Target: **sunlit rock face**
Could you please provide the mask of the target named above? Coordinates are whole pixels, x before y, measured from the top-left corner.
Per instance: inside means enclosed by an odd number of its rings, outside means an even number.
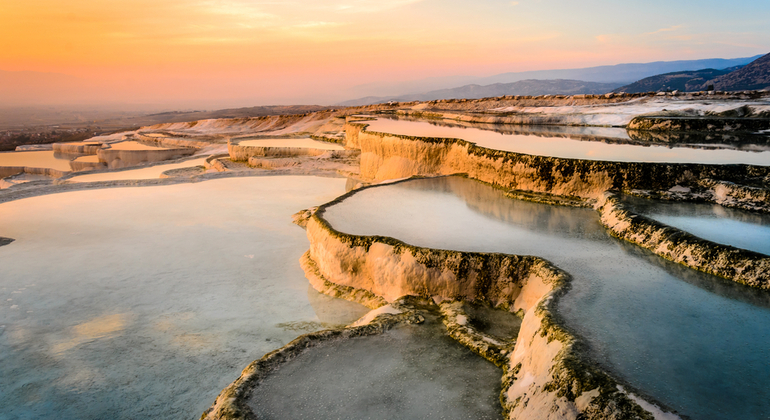
[[[705,240],[699,237],[643,216],[635,214],[627,210],[615,194],[607,192],[597,203],[597,208],[600,212],[602,223],[616,236],[638,245],[668,260],[674,261],[695,269],[719,276],[738,283],[761,289],[770,289],[770,256]]]
[[[97,153],[99,161],[104,162],[111,169],[125,168],[149,162],[156,162],[166,160],[175,159],[191,155],[195,153],[196,149],[188,148],[165,148],[146,145],[142,143],[134,141],[127,141],[112,144],[99,149]]]
[[[766,410],[760,390],[769,387],[767,366],[762,356],[769,342],[770,304],[764,291],[756,291],[668,262],[637,247],[612,238],[601,225],[599,215],[592,209],[557,207],[508,199],[502,192],[468,179],[458,178],[441,178],[408,181],[364,190],[324,208],[322,216],[336,231],[384,242],[383,236],[398,238],[415,246],[478,252],[501,252],[542,257],[569,273],[573,280],[570,292],[559,299],[558,310],[566,326],[580,335],[589,348],[589,357],[636,388],[685,414],[698,418],[727,418],[737,413],[750,417]],[[366,239],[337,239],[341,234],[332,232],[326,240],[348,248],[346,252],[320,252],[312,256],[318,259],[329,258],[328,278],[361,279],[360,288],[372,287],[367,273]],[[531,345],[545,350],[553,340],[540,341],[537,324],[528,325],[526,317],[517,342],[517,352],[528,333]],[[543,366],[535,351],[518,355],[523,366]],[[411,272],[394,259],[390,266],[391,272]],[[310,230],[311,251],[316,241],[325,249],[331,249]],[[701,369],[693,360],[704,361],[711,369]],[[436,276],[433,284],[441,285],[441,276]],[[423,287],[417,293],[432,293]],[[391,260],[377,259],[384,264]]]
[[[621,204],[635,213],[646,216],[657,221],[693,234],[701,238],[711,241],[764,254],[770,256],[770,214],[727,208],[719,205],[704,203],[680,202],[646,199],[626,195],[621,197]]]
[[[0,231],[20,241],[0,240],[0,258],[13,257],[14,263],[0,268],[0,376],[9,379],[11,415],[113,417],[161,412],[170,418],[197,416],[239,369],[264,353],[217,397],[208,418],[241,418],[229,411],[234,401],[263,418],[392,413],[392,401],[402,402],[398,417],[429,416],[515,419],[675,418],[625,390],[631,389],[694,418],[751,418],[768,411],[760,391],[770,386],[763,355],[770,340],[767,297],[671,263],[639,248],[608,237],[612,233],[681,263],[725,267],[751,278],[742,260],[709,256],[714,245],[698,239],[697,247],[678,247],[687,234],[658,224],[654,211],[644,217],[609,204],[606,189],[633,191],[766,209],[766,149],[716,143],[677,148],[673,161],[646,162],[642,153],[617,159],[606,152],[662,139],[661,131],[640,134],[609,127],[516,128],[504,134],[546,149],[515,149],[494,137],[476,143],[414,136],[436,136],[431,125],[425,133],[348,124],[346,139],[337,132],[345,120],[326,114],[203,121],[146,127],[130,137],[150,143],[131,151],[131,142],[112,145],[115,161],[142,160],[127,153],[216,146],[224,154],[127,171],[116,171],[69,178],[65,182],[117,181],[206,173],[192,165],[232,172],[231,157],[241,174],[300,170],[350,175],[342,191],[316,180],[303,183],[273,177],[270,185],[240,180],[210,188],[163,187],[165,196],[100,191],[99,199],[116,200],[114,207],[89,196],[73,211],[68,195],[51,205],[64,214],[41,224],[53,246],[13,229],[0,216]],[[366,189],[297,218],[306,226],[310,250],[294,237],[302,232],[287,225],[290,214],[363,185],[361,182],[460,172],[510,190],[505,193],[465,178],[419,180]],[[678,154],[749,157],[743,150],[755,150],[751,166],[721,166],[680,158]],[[405,296],[423,296],[431,314],[422,326],[409,321],[400,305]],[[51,256],[56,270],[33,261],[31,245]],[[135,227],[129,210],[137,203],[151,233]],[[511,200],[512,196],[585,207],[567,208]],[[44,291],[18,282],[25,275],[44,279]],[[558,155],[547,150],[580,146],[582,155]],[[646,220],[650,229],[630,229],[626,238],[618,228]],[[262,375],[254,393],[243,383],[249,375]],[[69,163],[71,169],[90,167],[94,156]],[[90,240],[60,227],[73,221]],[[314,290],[294,276],[301,267]],[[352,165],[361,152],[361,178]],[[769,270],[754,264],[755,280]],[[500,367],[471,356],[460,344]],[[592,156],[595,136],[606,136]],[[264,139],[265,134],[308,138]],[[566,116],[530,116],[540,122]],[[395,378],[406,379],[407,389],[397,386]],[[463,134],[480,127],[468,122]],[[33,211],[27,220],[47,218]],[[80,154],[90,145],[72,146]]]
[[[697,184],[700,179],[714,179],[741,182],[748,178],[767,176],[770,172],[770,166],[721,165],[633,162],[617,162],[570,159],[530,155],[484,148],[462,140],[416,137],[366,131],[364,123],[349,123],[347,129],[348,146],[361,148],[361,176],[375,180],[397,179],[417,175],[430,175],[464,173],[473,178],[507,188],[597,199],[603,192],[611,189],[624,190],[637,189],[666,191],[677,185]]]
[[[604,127],[573,128],[568,126],[557,131],[549,127],[540,129],[530,126],[483,125],[479,127],[448,124],[439,122],[379,117],[375,120],[365,122],[368,131],[416,137],[449,138],[466,140],[484,148],[538,156],[599,161],[626,162],[723,164],[748,164],[764,166],[770,166],[770,149],[761,143],[752,148],[741,149],[727,144],[715,143],[711,144],[665,143],[645,142],[635,144],[624,129]],[[765,140],[760,136],[754,136],[757,141]]]

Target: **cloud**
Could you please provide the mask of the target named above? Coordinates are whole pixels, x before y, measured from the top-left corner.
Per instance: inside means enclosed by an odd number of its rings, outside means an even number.
[[[278,18],[273,14],[265,12],[258,6],[261,3],[252,3],[235,0],[206,0],[199,3],[199,7],[209,13],[214,14],[240,17],[244,19],[269,20]]]
[[[350,0],[346,1],[332,0],[334,1],[318,2],[325,8],[341,12],[352,13],[375,13],[393,9],[405,6],[423,1],[424,0],[392,0],[388,1],[374,0]]]
[[[520,2],[518,1],[512,1],[509,3],[513,6],[516,6],[520,4]]]
[[[313,21],[311,22],[307,22],[298,24],[291,26],[294,28],[310,29],[315,28],[324,28],[339,27],[345,24],[337,22],[317,21]]]
[[[643,35],[652,35],[660,33],[676,31],[684,27],[682,26],[684,25],[676,25],[674,26],[669,27],[665,28],[662,28],[652,32],[646,33]]]

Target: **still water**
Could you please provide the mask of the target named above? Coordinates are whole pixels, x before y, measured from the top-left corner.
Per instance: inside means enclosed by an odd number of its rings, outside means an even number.
[[[739,163],[766,166],[770,165],[770,150],[762,149],[755,151],[716,148],[674,147],[670,145],[653,144],[646,146],[630,144],[608,143],[600,141],[590,141],[582,137],[571,138],[563,135],[549,137],[546,133],[540,134],[523,134],[491,131],[477,128],[446,125],[419,121],[379,118],[373,121],[365,121],[370,131],[413,136],[455,138],[466,140],[486,148],[533,155],[592,160],[631,162],[700,163],[709,164],[735,164]]]
[[[630,196],[624,196],[623,200],[625,204],[630,206],[633,211],[663,223],[686,231],[707,240],[770,255],[770,214],[752,212],[744,210],[727,208],[716,204],[676,202],[657,200],[651,200]]]
[[[30,151],[26,152],[0,152],[0,167],[22,167],[45,168],[68,172],[72,170],[69,164],[71,158],[58,158],[56,152],[52,151]]]
[[[476,181],[457,177],[416,180],[366,189],[327,209],[324,216],[338,231],[359,235],[382,235],[394,237],[413,245],[444,249],[542,256],[574,276],[572,290],[559,302],[559,311],[566,321],[589,345],[592,358],[639,390],[695,419],[766,419],[770,409],[770,308],[770,299],[766,292],[745,287],[668,262],[646,251],[611,237],[600,224],[597,213],[591,209],[559,207],[508,199],[499,191]]]
[[[191,159],[176,163],[156,165],[137,169],[104,172],[80,175],[69,178],[67,181],[76,183],[85,182],[113,181],[126,180],[132,180],[155,179],[159,178],[163,172],[171,170],[186,168],[191,168],[197,166],[204,166],[206,158],[198,158],[196,159]]]
[[[501,418],[501,407],[499,402],[501,370],[446,335],[445,328],[437,316],[427,315],[425,323],[418,325],[401,325],[381,335],[334,341],[309,349],[277,370],[254,389],[249,405],[259,419],[351,419],[470,419],[477,420]]]
[[[360,305],[320,295],[310,288],[297,261],[308,246],[304,231],[290,222],[293,212],[332,199],[345,191],[345,179],[302,177],[227,178],[184,185],[91,190],[48,195],[0,204],[0,234],[17,240],[0,248],[0,419],[197,419],[226,385],[236,379],[245,366],[303,333],[353,321],[368,311]]]

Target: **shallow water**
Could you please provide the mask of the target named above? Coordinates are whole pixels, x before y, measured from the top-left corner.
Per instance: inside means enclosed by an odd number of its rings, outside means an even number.
[[[752,212],[744,210],[727,208],[716,204],[675,202],[659,200],[651,200],[630,196],[624,196],[622,200],[636,212],[665,224],[681,229],[707,240],[770,255],[770,214]]]
[[[345,150],[341,145],[326,142],[318,141],[308,138],[276,138],[274,139],[264,139],[244,140],[239,142],[239,145],[244,146],[271,147],[284,147],[309,148],[327,150]]]
[[[33,151],[31,152],[0,152],[0,167],[5,166],[11,167],[18,166],[41,168],[48,168],[63,171],[71,171],[69,163],[72,157],[60,159],[56,157],[54,151]]]
[[[510,311],[495,309],[487,306],[475,304],[465,304],[463,305],[466,314],[468,315],[470,324],[478,330],[504,340],[512,340],[517,338],[523,320]]]
[[[75,176],[66,181],[75,183],[84,182],[112,181],[125,180],[158,179],[163,172],[175,169],[188,168],[196,166],[203,166],[205,162],[205,158],[198,158],[178,163],[158,165],[138,169],[119,171],[105,172]]]
[[[728,149],[704,149],[688,147],[675,147],[660,145],[643,146],[639,145],[607,143],[554,136],[550,137],[545,133],[537,135],[509,134],[469,127],[437,125],[422,121],[402,120],[379,118],[374,121],[366,121],[369,131],[415,136],[457,138],[473,142],[480,146],[492,149],[542,156],[595,160],[629,162],[652,162],[726,164],[741,163],[766,166],[770,165],[770,150],[751,151]]]
[[[0,235],[17,239],[0,249],[0,391],[0,419],[133,419],[138,418],[197,419],[226,385],[235,380],[247,364],[294,339],[299,334],[355,320],[368,310],[350,302],[328,299],[308,290],[308,283],[297,261],[308,246],[305,232],[291,223],[291,214],[344,193],[346,179],[306,177],[260,177],[223,179],[183,185],[92,190],[49,195],[0,204]]]
[[[0,189],[8,188],[14,185],[35,181],[44,181],[52,179],[49,176],[33,174],[23,173],[19,174],[14,175],[4,178],[0,178]]]
[[[433,317],[427,317],[426,322],[420,325],[401,325],[381,335],[334,341],[311,348],[281,367],[254,389],[249,405],[259,419],[474,419],[501,419],[501,407],[499,401],[501,370],[447,336],[441,322]]]
[[[765,418],[770,409],[770,300],[766,292],[752,289],[670,263],[648,252],[609,236],[599,222],[597,213],[590,209],[559,207],[508,199],[501,192],[483,184],[463,178],[451,177],[411,181],[367,189],[327,209],[324,216],[338,230],[352,234],[392,236],[414,245],[435,248],[542,256],[573,275],[573,288],[559,303],[559,312],[589,345],[593,359],[643,392],[695,419]]]

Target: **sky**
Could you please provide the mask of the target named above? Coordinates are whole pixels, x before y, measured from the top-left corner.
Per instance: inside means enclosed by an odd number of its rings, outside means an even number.
[[[457,76],[489,76],[504,72],[582,67],[633,62],[746,57],[770,52],[770,2],[766,0],[611,0],[441,0],[295,0],[283,1],[225,0],[0,0],[0,71],[30,71],[73,75],[72,85],[84,84],[117,101],[204,103],[236,106],[299,103],[327,104],[380,91],[389,84],[411,80]]]

